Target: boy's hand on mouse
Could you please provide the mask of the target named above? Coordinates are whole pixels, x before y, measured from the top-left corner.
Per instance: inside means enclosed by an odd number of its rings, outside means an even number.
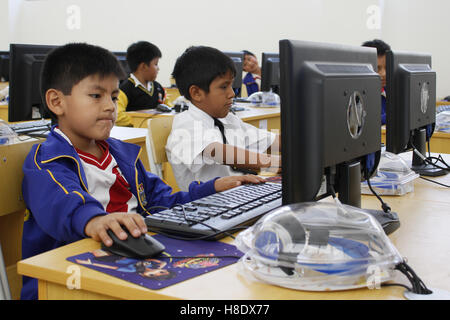
[[[107,235],[107,230],[111,229],[118,238],[124,240],[128,237],[121,225],[127,228],[130,233],[135,237],[139,237],[141,234],[145,234],[147,231],[147,227],[142,216],[138,214],[119,212],[93,217],[85,226],[85,234],[95,240],[103,242],[107,246],[112,246],[112,239]]]
[[[215,181],[214,185],[216,192],[220,192],[223,191],[239,186],[243,184],[250,183],[256,184],[260,183],[264,183],[265,181],[264,179],[258,176],[254,175],[245,175],[241,176],[229,176],[220,178]]]

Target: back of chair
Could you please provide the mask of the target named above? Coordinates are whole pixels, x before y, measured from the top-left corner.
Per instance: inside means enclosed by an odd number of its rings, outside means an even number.
[[[147,146],[151,172],[156,174],[162,178],[163,178],[162,168],[162,164],[168,161],[167,156],[165,150],[166,143],[172,127],[173,116],[162,116],[158,117],[149,119],[148,124],[148,139],[147,139],[149,146]]]

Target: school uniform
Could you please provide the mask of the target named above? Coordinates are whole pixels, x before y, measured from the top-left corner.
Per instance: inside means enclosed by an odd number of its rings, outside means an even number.
[[[382,107],[381,112],[381,124],[384,125],[386,124],[386,93],[385,88],[382,88],[381,99],[381,103]]]
[[[261,79],[259,75],[253,74],[249,72],[244,76],[244,77],[242,81],[246,86],[247,91],[247,95],[249,96],[254,93],[260,91]]]
[[[190,182],[194,180],[203,181],[209,180],[212,177],[221,177],[233,175],[242,175],[242,173],[235,171],[232,167],[220,163],[216,163],[211,159],[203,155],[203,150],[213,142],[224,143],[224,139],[229,144],[240,148],[259,153],[265,152],[272,144],[277,135],[266,130],[262,130],[244,122],[231,112],[224,118],[215,120],[222,122],[224,129],[224,137],[211,116],[191,103],[189,103],[189,109],[175,116],[172,125],[172,130],[168,138],[166,145],[166,152],[178,185],[181,190],[186,190]]]
[[[118,116],[115,124],[119,126],[132,126],[130,117],[126,113],[126,111],[136,111],[146,109],[154,109],[160,104],[164,103],[166,95],[164,88],[157,81],[149,82],[146,86],[137,79],[134,74],[130,74],[129,78],[121,83],[118,99]]]
[[[172,194],[172,188],[155,175],[146,171],[139,157],[141,150],[139,146],[111,138],[97,143],[104,152],[100,159],[75,149],[68,138],[54,126],[43,144],[34,144],[23,165],[24,178],[22,186],[23,197],[29,212],[26,217],[23,228],[22,257],[24,259],[87,237],[85,233],[85,226],[92,218],[114,212],[133,212],[146,215],[152,206],[171,207],[178,203],[185,203],[215,193],[214,179],[205,183],[193,182],[189,187],[189,192],[180,192]],[[37,279],[23,277],[22,299],[37,299]]]

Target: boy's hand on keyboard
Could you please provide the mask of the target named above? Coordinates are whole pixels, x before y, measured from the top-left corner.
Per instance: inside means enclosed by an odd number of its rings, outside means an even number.
[[[133,236],[137,237],[147,232],[147,227],[142,216],[138,214],[125,213],[121,212],[117,212],[108,214],[97,216],[88,221],[85,227],[85,234],[93,239],[97,241],[102,241],[107,246],[112,246],[112,239],[107,235],[107,230],[111,229],[118,238],[122,240],[126,239],[127,235],[121,227],[121,225],[125,226]]]
[[[256,184],[260,183],[264,183],[265,181],[264,179],[255,175],[244,175],[242,176],[229,176],[220,178],[215,181],[214,185],[216,192],[220,192],[223,191],[239,186],[243,184],[251,183]]]

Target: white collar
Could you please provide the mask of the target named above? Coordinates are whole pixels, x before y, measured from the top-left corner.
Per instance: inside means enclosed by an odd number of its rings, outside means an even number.
[[[196,106],[190,101],[188,101],[189,111],[191,111],[199,115],[203,119],[208,122],[208,124],[212,127],[214,127],[214,122],[213,117],[201,109]],[[229,118],[231,112],[229,112],[227,116],[224,118],[219,118],[220,121],[224,124],[229,124],[230,122],[228,118]]]
[[[152,87],[152,83],[153,82],[149,81],[147,86],[146,86],[140,82],[138,78],[132,73],[130,73],[130,77],[135,83],[135,87],[141,86],[149,91],[151,91]]]

